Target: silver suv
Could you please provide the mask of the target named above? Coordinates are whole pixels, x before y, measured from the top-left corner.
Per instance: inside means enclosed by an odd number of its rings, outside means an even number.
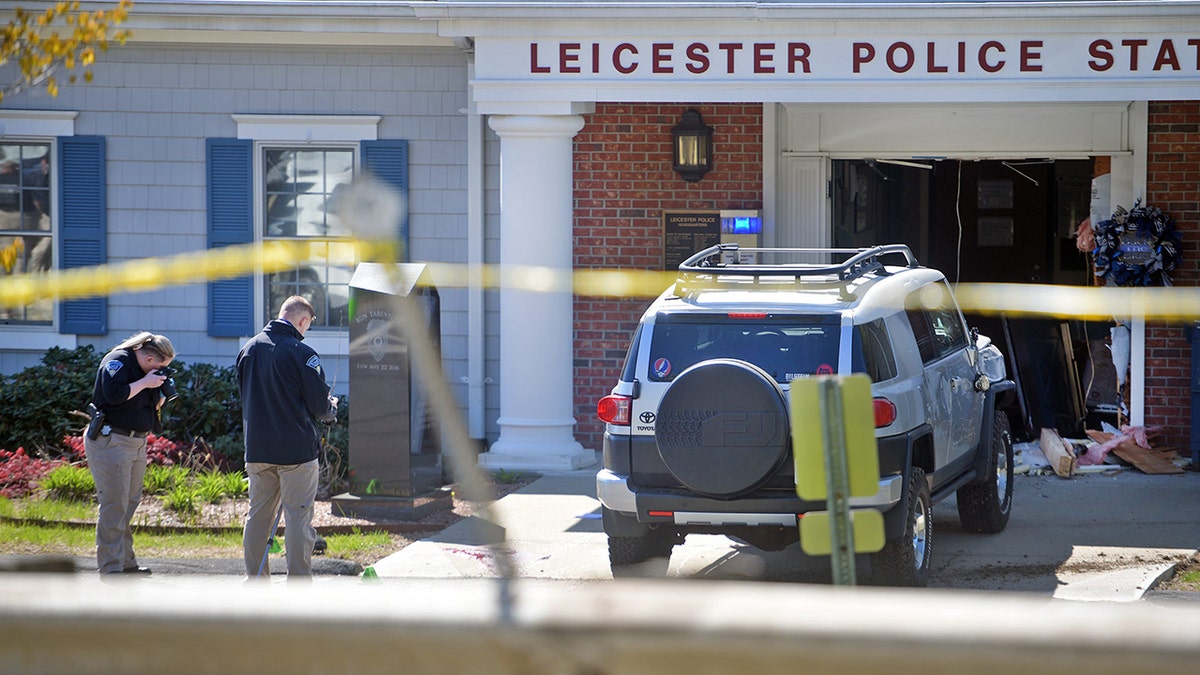
[[[943,273],[920,266],[907,246],[893,245],[861,249],[749,249],[723,244],[700,252],[681,263],[676,283],[654,301],[641,318],[616,387],[598,403],[598,416],[606,423],[602,468],[596,479],[613,569],[666,555],[690,533],[724,534],[764,550],[779,550],[799,540],[798,520],[805,512],[826,510],[825,502],[804,501],[796,495],[788,401],[791,381],[811,375],[865,373],[871,378],[880,469],[879,487],[875,496],[850,499],[850,507],[872,507],[885,512],[886,545],[871,557],[871,580],[878,585],[925,586],[928,580],[933,543],[932,505],[954,493],[964,529],[993,534],[1006,528],[1012,505],[1013,449],[1006,413],[1015,387],[1006,377],[1002,354],[989,340],[968,329]]]

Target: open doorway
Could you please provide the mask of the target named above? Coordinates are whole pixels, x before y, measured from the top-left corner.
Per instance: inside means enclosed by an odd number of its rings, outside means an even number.
[[[939,269],[953,282],[987,282],[1086,285],[1090,283],[1089,256],[1076,248],[1074,233],[1090,211],[1093,160],[1026,159],[996,160],[946,160],[932,161],[869,159],[835,160],[832,166],[833,245],[850,248],[889,243],[907,243],[922,264]],[[1006,355],[1010,374],[1019,386],[1018,408],[1011,411],[1014,431],[1026,438],[1035,438],[1042,427],[1050,427],[1069,437],[1082,436],[1091,407],[1107,410],[1116,391],[1107,392],[1108,382],[1098,382],[1094,374],[1112,366],[1103,342],[1109,323],[967,314],[968,323],[996,341]]]

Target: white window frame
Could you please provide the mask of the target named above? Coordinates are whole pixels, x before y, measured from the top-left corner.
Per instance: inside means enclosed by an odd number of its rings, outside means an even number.
[[[263,242],[265,227],[263,220],[265,185],[263,159],[266,148],[317,146],[324,148],[351,149],[354,154],[354,163],[356,174],[361,171],[361,141],[378,140],[378,125],[383,117],[375,115],[335,116],[311,115],[271,115],[237,114],[232,116],[237,126],[237,138],[253,141],[253,215],[255,243]],[[349,354],[349,326],[339,330],[313,329],[306,334],[304,342],[325,356]],[[256,318],[266,316],[265,277],[259,270],[254,276],[254,314]]]
[[[75,122],[79,112],[72,111],[0,110],[0,143],[49,143],[52,157],[57,153],[57,137],[75,136]],[[33,348],[39,351],[55,347],[71,350],[79,346],[77,335],[58,333],[59,319],[58,303],[54,302],[52,310],[50,325],[22,325],[6,324],[0,325],[0,350],[29,351]],[[51,219],[51,229],[53,245],[52,272],[60,272],[59,239],[59,225],[57,217]],[[52,162],[54,176],[51,182],[51,204],[59,204],[61,172],[56,162]]]

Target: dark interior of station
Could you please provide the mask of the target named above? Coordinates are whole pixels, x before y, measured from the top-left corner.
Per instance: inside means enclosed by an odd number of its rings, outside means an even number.
[[[1082,221],[1089,217],[1095,163],[1092,159],[834,160],[832,191],[835,247],[853,248],[888,243],[907,243],[922,264],[942,271],[952,283],[991,282],[1093,286],[1089,254],[1077,249],[1075,235]],[[1018,385],[1018,404],[1010,413],[1018,440],[1036,440],[1041,428],[1054,428],[1064,437],[1081,438],[1086,428],[1099,429],[1102,421],[1116,425],[1121,402],[1109,346],[1110,321],[967,314],[967,323],[992,339],[1005,355],[1009,375]]]

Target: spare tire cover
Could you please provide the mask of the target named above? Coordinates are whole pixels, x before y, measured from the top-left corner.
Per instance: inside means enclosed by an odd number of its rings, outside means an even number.
[[[764,371],[750,363],[732,359],[714,359],[696,364],[679,374],[663,396],[657,415],[655,437],[659,453],[666,467],[679,482],[697,494],[721,498],[733,498],[757,489],[775,473],[787,457],[790,444],[789,420],[785,398],[777,383]]]

